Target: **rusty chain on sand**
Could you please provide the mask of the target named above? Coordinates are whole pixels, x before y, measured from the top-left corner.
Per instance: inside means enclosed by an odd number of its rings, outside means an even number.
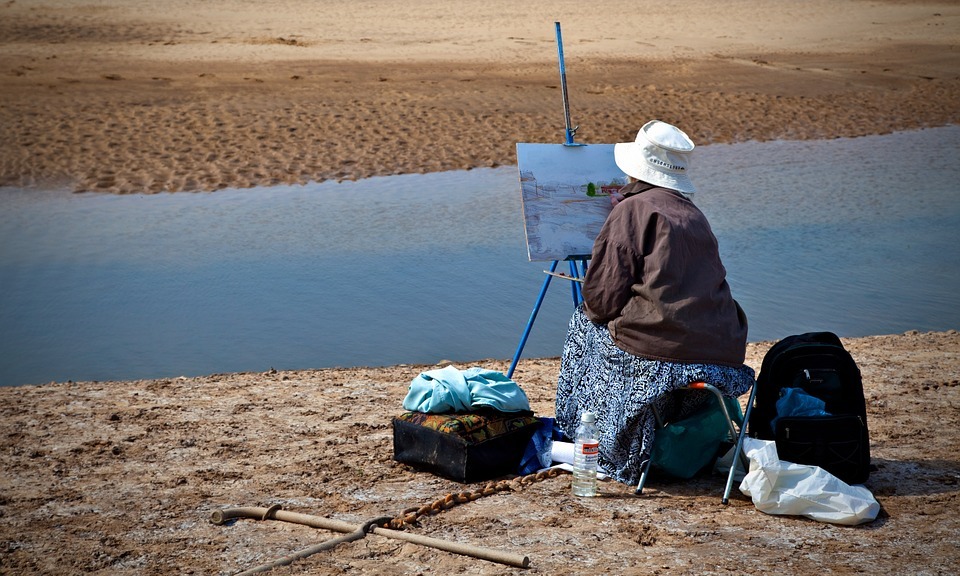
[[[518,491],[527,485],[570,472],[560,468],[549,468],[537,472],[507,480],[489,482],[477,490],[454,493],[450,493],[432,503],[418,507],[411,507],[404,510],[401,515],[379,526],[396,530],[402,529],[405,524],[414,524],[421,516],[434,515],[458,505],[473,501],[483,497],[507,491]]]

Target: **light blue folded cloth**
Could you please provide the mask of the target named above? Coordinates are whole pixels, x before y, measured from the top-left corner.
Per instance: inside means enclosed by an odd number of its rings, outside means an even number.
[[[504,412],[530,411],[528,398],[518,384],[499,372],[476,367],[462,371],[452,366],[423,372],[412,381],[408,393],[403,402],[403,408],[407,410],[430,413],[468,412],[481,407],[489,407]]]

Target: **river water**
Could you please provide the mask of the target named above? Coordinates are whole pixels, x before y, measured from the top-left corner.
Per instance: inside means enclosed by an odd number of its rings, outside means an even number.
[[[121,196],[0,188],[0,386],[71,380],[120,380],[231,372],[454,361],[467,365],[514,355],[550,263],[527,261],[516,166],[477,170],[219,192]],[[849,336],[960,328],[960,127],[954,126],[863,138],[702,146],[696,152],[693,176],[699,188],[695,200],[714,226],[734,294],[750,318],[750,341],[771,340],[808,330],[829,330]],[[567,281],[552,280],[522,357],[559,356],[572,301]]]

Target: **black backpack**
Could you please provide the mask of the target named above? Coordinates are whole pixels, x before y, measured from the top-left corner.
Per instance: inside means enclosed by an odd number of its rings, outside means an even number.
[[[860,484],[867,480],[870,467],[869,438],[864,395],[860,370],[837,336],[830,332],[811,332],[787,337],[775,344],[764,356],[757,382],[755,400],[748,426],[749,434],[755,438],[776,441],[778,456],[783,461],[819,466],[849,484]],[[777,404],[782,397],[785,405],[798,399],[809,400],[808,406],[818,405],[817,415],[778,415]]]

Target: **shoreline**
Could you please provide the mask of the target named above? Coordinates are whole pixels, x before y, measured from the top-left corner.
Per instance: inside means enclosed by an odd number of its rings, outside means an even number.
[[[210,379],[218,380],[234,378],[240,379],[268,375],[284,374],[288,378],[294,375],[310,375],[320,373],[347,374],[353,372],[379,372],[384,374],[409,373],[412,378],[422,371],[452,365],[463,367],[487,364],[494,365],[505,374],[513,358],[478,358],[465,360],[443,360],[433,363],[416,363],[376,364],[349,366],[339,365],[322,367],[296,368],[272,367],[264,372],[258,371],[216,372],[190,375],[172,374],[124,379],[87,380],[81,379],[53,380],[46,382],[9,385],[0,385],[0,390],[33,389],[64,386],[125,386],[137,384]],[[841,340],[854,351],[869,347],[869,343],[877,340],[905,342],[924,339],[960,341],[959,329],[923,331],[913,329],[893,334],[881,334],[851,337],[841,336]],[[747,341],[748,352],[745,364],[751,366],[759,375],[763,352],[776,342],[767,340]],[[521,356],[518,361],[518,373],[522,373],[519,367],[525,363],[539,366],[554,365],[559,369],[560,356],[529,357]],[[950,358],[950,362],[957,361],[957,373],[960,374],[960,346],[954,351],[958,357]]]
[[[490,357],[458,360],[443,359],[436,362],[405,362],[385,364],[343,365],[319,366],[297,368],[272,366],[265,371],[242,370],[238,371],[219,371],[188,374],[173,373],[141,377],[95,379],[73,378],[18,384],[0,385],[0,390],[33,389],[66,386],[124,387],[146,383],[162,383],[205,380],[244,379],[268,375],[283,374],[285,378],[323,373],[336,374],[349,374],[355,372],[377,373],[385,375],[409,373],[411,378],[420,372],[446,366],[457,366],[462,368],[486,365],[497,366],[493,368],[506,374],[513,357],[497,358]],[[913,329],[898,333],[840,337],[846,346],[853,345],[855,349],[868,348],[870,342],[878,340],[908,342],[925,339],[942,340],[954,340],[960,329],[920,330]],[[760,351],[765,350],[776,342],[768,340],[747,341],[748,352],[745,363],[753,368],[756,374],[760,373],[761,363]],[[520,356],[516,370],[520,375],[523,371],[520,367],[526,363],[540,367],[553,366],[559,372],[560,356]],[[957,373],[960,374],[960,358],[956,359]],[[960,346],[955,352],[960,353]]]

